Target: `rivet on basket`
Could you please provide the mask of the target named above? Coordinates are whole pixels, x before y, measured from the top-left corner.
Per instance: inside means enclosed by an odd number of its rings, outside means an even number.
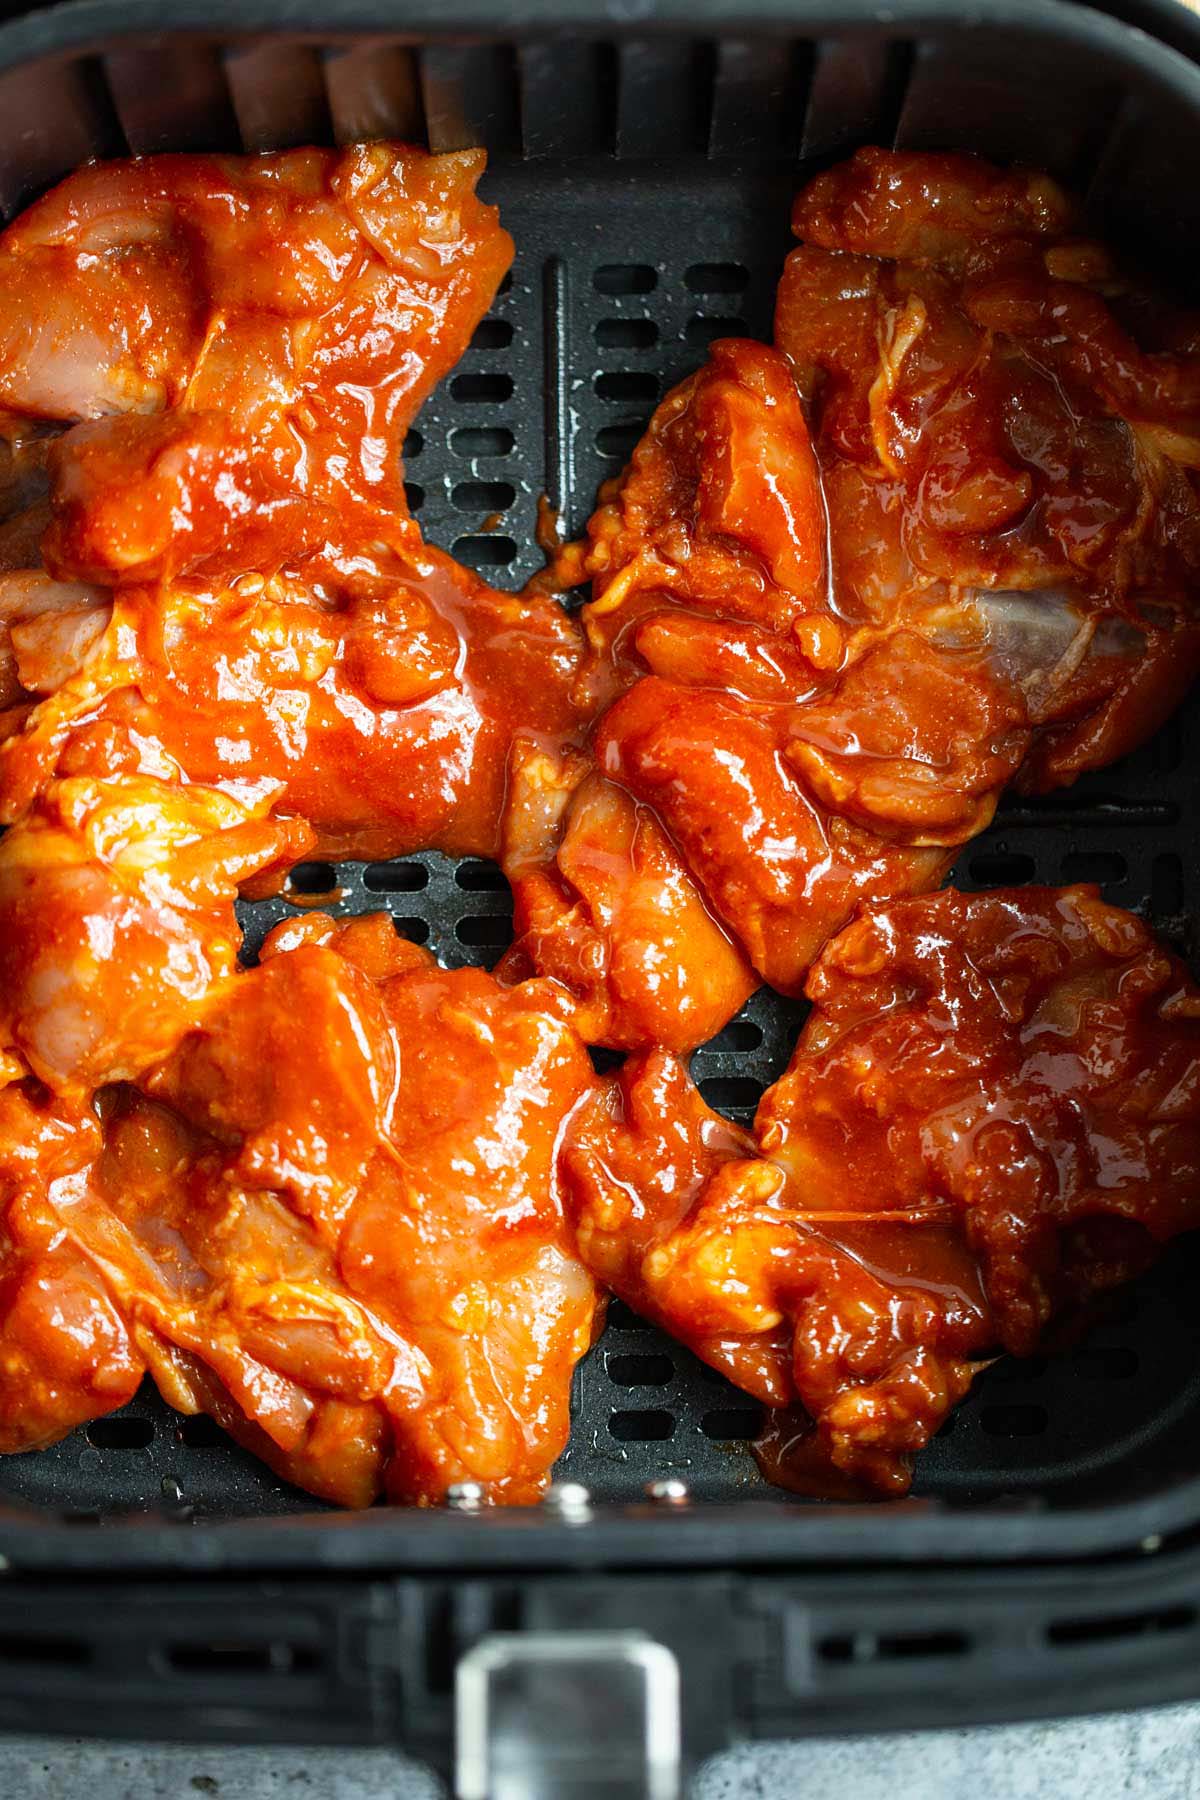
[[[556,1482],[551,1485],[544,1496],[543,1504],[547,1509],[557,1512],[565,1523],[584,1523],[592,1517],[591,1495],[587,1487],[580,1483],[572,1482]]]
[[[485,1497],[485,1490],[482,1484],[472,1481],[464,1481],[452,1484],[446,1490],[445,1503],[448,1508],[461,1512],[477,1512],[482,1509]]]

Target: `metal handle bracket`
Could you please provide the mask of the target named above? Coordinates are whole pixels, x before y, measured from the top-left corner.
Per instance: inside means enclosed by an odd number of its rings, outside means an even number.
[[[459,1800],[680,1800],[681,1779],[680,1674],[673,1651],[639,1631],[491,1633],[459,1659],[455,1683],[456,1789]]]

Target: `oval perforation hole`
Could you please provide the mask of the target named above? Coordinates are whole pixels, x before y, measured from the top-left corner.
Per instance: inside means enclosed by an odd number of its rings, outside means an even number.
[[[488,482],[461,482],[452,490],[452,502],[458,510],[475,514],[502,513],[514,503],[516,495],[515,487],[510,483],[502,481]]]
[[[1004,1357],[990,1368],[980,1379],[987,1387],[1038,1380],[1045,1375],[1049,1367],[1049,1358],[1043,1354],[1022,1358]]]
[[[430,935],[430,925],[426,920],[413,916],[393,916],[393,925],[397,935],[416,945],[426,945]]]
[[[1062,858],[1061,869],[1062,878],[1065,883],[1082,882],[1098,883],[1102,885],[1119,883],[1125,880],[1129,868],[1125,858],[1120,852],[1103,850],[1069,852]]]
[[[764,1039],[763,1029],[756,1021],[744,1019],[733,1019],[703,1048],[708,1050],[722,1052],[748,1052],[760,1047]]]
[[[501,868],[493,862],[475,859],[465,859],[457,865],[454,871],[454,879],[457,886],[469,892],[505,892],[508,887],[508,882]]]
[[[203,1413],[182,1419],[177,1429],[177,1436],[180,1442],[190,1449],[230,1448],[232,1441],[214,1419]]]
[[[634,350],[652,349],[659,341],[658,325],[653,321],[645,319],[626,319],[614,318],[600,320],[595,324],[594,333],[596,344],[602,348]]]
[[[403,484],[407,504],[410,512],[414,514],[418,513],[424,505],[426,494],[425,488],[419,483],[407,481]]]
[[[502,534],[475,534],[459,538],[453,545],[453,554],[460,562],[477,571],[506,567],[516,559],[518,552],[517,543],[511,538]]]
[[[608,1429],[611,1436],[619,1442],[661,1442],[669,1440],[674,1433],[676,1422],[673,1414],[663,1408],[615,1411],[609,1418]]]
[[[393,861],[369,864],[364,868],[362,877],[364,886],[372,892],[416,892],[424,890],[428,885],[430,877],[428,869],[420,863],[403,861]]]
[[[413,427],[407,433],[402,448],[402,458],[406,461],[412,460],[420,455],[424,447],[424,439],[420,431]]]
[[[507,456],[513,451],[515,443],[514,432],[504,427],[463,427],[450,432],[449,445],[453,454],[465,460]]]
[[[95,1448],[105,1450],[123,1450],[144,1449],[152,1443],[155,1436],[155,1429],[151,1420],[135,1417],[111,1416],[90,1421],[85,1428],[85,1434],[89,1443]]]
[[[603,1046],[589,1046],[587,1051],[595,1073],[603,1075],[612,1072],[622,1066],[626,1058],[626,1052]]]
[[[513,920],[506,912],[478,915],[469,915],[459,920],[455,927],[455,936],[464,946],[479,947],[504,948],[511,944],[513,935]]]
[[[1054,1621],[1047,1627],[1045,1635],[1049,1643],[1063,1646],[1110,1641],[1123,1638],[1162,1634],[1190,1629],[1196,1624],[1197,1614],[1195,1607],[1181,1605],[1142,1613],[1118,1615],[1102,1615]]]
[[[982,886],[996,887],[1021,885],[1032,881],[1037,873],[1034,859],[1025,853],[996,849],[980,851],[971,856],[969,863],[971,878]]]
[[[511,343],[514,335],[514,328],[511,322],[500,318],[489,316],[480,321],[471,340],[470,348],[476,350],[485,349],[490,350],[507,348]]]
[[[605,457],[626,461],[638,442],[642,434],[642,427],[636,424],[622,424],[603,427],[597,431],[595,441],[598,451]]]
[[[337,870],[333,864],[319,861],[299,862],[290,870],[287,879],[287,892],[309,897],[336,893],[338,888]]]
[[[762,1422],[762,1408],[731,1407],[712,1410],[701,1418],[701,1430],[706,1437],[714,1441],[731,1442],[741,1442],[750,1441],[758,1435]]]
[[[11,1664],[32,1664],[48,1666],[85,1666],[93,1661],[93,1647],[89,1643],[62,1635],[36,1632],[32,1633],[6,1632],[0,1634],[0,1662]]]
[[[878,1653],[881,1659],[907,1659],[960,1656],[970,1649],[970,1640],[966,1633],[951,1629],[926,1632],[882,1635],[877,1640]]]
[[[658,379],[654,374],[646,372],[624,371],[611,371],[599,374],[595,379],[594,390],[598,397],[606,401],[626,403],[648,403],[656,399],[658,392]]]
[[[641,295],[653,291],[658,281],[657,271],[649,264],[603,264],[593,273],[593,285],[598,292],[612,296]]]
[[[619,1353],[606,1356],[606,1372],[611,1382],[623,1387],[666,1386],[675,1378],[675,1367],[669,1355],[650,1353]]]
[[[689,291],[707,294],[730,294],[742,292],[749,284],[749,271],[743,264],[732,262],[717,263],[703,263],[692,265],[685,271],[684,282]]]
[[[693,346],[706,347],[721,338],[745,336],[748,328],[745,320],[740,317],[710,317],[702,315],[696,315],[688,320],[684,330],[685,341]]]
[[[743,1111],[756,1108],[763,1091],[763,1084],[751,1076],[741,1075],[714,1075],[704,1078],[699,1084],[701,1095],[710,1106],[719,1111]]]
[[[992,1404],[983,1408],[980,1415],[981,1428],[989,1435],[1008,1438],[1031,1437],[1043,1434],[1048,1427],[1049,1417],[1045,1408],[1038,1404]]]
[[[904,1660],[961,1656],[969,1651],[972,1641],[965,1632],[951,1629],[924,1632],[879,1634],[868,1632],[831,1635],[819,1640],[816,1647],[819,1659],[831,1663],[861,1663],[879,1660]]]
[[[451,393],[456,403],[499,404],[511,398],[514,390],[514,382],[508,374],[496,372],[482,373],[466,372],[453,377],[450,385]]]

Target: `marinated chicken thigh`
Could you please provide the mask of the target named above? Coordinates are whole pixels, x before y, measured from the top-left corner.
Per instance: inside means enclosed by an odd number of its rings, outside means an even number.
[[[399,449],[419,404],[465,349],[512,258],[512,241],[473,191],[486,161],[481,150],[435,156],[408,146],[378,142],[337,151],[309,149],[249,157],[154,156],[81,168],[28,210],[0,237],[0,405],[15,414],[68,426],[47,456],[52,523],[42,545],[46,568],[62,578],[113,583],[200,571],[217,581],[253,568],[267,573],[328,540],[410,534]]]
[[[870,906],[825,949],[808,978],[813,1008],[788,1071],[762,1099],[752,1137],[711,1113],[678,1064],[658,1053],[635,1058],[574,1116],[564,1158],[583,1260],[618,1294],[770,1406],[800,1405],[804,1415],[773,1442],[770,1473],[795,1485],[829,1484],[830,1472],[886,1493],[908,1487],[910,1454],[925,1445],[985,1359],[1004,1350],[1028,1355],[1053,1316],[1144,1269],[1169,1238],[1200,1223],[1200,994],[1177,959],[1158,945],[1142,922],[1083,887],[932,895]]]
[[[1030,738],[1013,777],[1027,791],[1054,787],[1126,753],[1162,723],[1200,667],[1200,323],[1118,269],[1106,247],[1082,236],[1072,203],[1046,176],[1001,172],[974,158],[865,150],[811,183],[796,199],[792,228],[803,243],[788,259],[778,296],[776,337],[818,422],[816,443],[829,509],[835,592],[856,627],[886,629],[900,614],[934,648],[952,657],[975,654],[1001,688],[1022,702]],[[850,785],[861,753],[849,738],[826,754]]]
[[[0,837],[0,1083],[32,1073],[56,1092],[82,1101],[102,1082],[135,1078],[204,1017],[236,971],[241,939],[233,904],[240,884],[280,864],[287,866],[312,845],[312,835],[300,819],[273,820],[264,804],[247,805],[215,790],[154,777],[86,773],[81,762],[76,772],[50,781],[18,823]],[[103,742],[94,763],[105,763]]]
[[[385,1487],[392,1499],[435,1501],[453,1480],[479,1480],[496,1503],[534,1499],[566,1439],[571,1371],[595,1332],[597,1291],[574,1252],[561,1205],[554,1159],[564,1120],[595,1080],[562,991],[540,982],[509,992],[478,970],[443,971],[380,916],[342,924],[316,914],[275,931],[257,968],[241,974],[193,1032],[137,1086],[107,1087],[82,1122],[48,1108],[32,1082],[0,1094],[0,1123],[12,1122],[0,1158],[7,1202],[0,1359],[0,1445],[10,1450],[44,1442],[127,1398],[145,1366],[169,1401],[186,1412],[207,1411],[290,1480],[341,1504],[366,1505]],[[72,1325],[85,1304],[95,1313],[86,1344]],[[23,1377],[34,1361],[44,1374],[31,1388]]]

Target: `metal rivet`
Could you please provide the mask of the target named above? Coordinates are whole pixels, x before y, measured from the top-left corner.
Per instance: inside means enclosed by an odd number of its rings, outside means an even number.
[[[574,1482],[558,1482],[551,1485],[545,1494],[543,1504],[548,1508],[557,1512],[565,1522],[581,1522],[591,1517],[591,1497],[589,1491],[584,1485]]]
[[[650,1500],[658,1504],[678,1507],[688,1504],[690,1497],[689,1490],[686,1483],[678,1477],[654,1480],[646,1484],[645,1492]]]
[[[452,1484],[447,1488],[445,1495],[445,1503],[450,1509],[462,1512],[476,1512],[482,1509],[485,1498],[485,1490],[482,1484],[472,1481],[465,1481]]]
[[[1161,1534],[1154,1533],[1147,1536],[1141,1540],[1141,1549],[1144,1553],[1151,1554],[1155,1553],[1161,1549],[1163,1544],[1163,1538]]]

